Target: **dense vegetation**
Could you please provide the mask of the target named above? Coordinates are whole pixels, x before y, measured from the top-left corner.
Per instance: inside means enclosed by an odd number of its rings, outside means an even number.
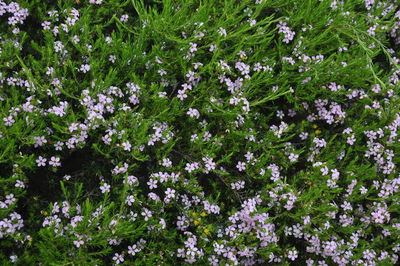
[[[82,0],[78,1],[0,0],[0,265],[108,265],[115,264],[138,265],[392,265],[399,263],[400,241],[399,173],[400,159],[400,66],[400,9],[397,1],[387,0],[164,0],[154,1]]]

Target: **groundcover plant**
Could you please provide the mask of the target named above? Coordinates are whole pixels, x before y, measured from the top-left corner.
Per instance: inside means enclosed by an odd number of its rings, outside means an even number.
[[[83,0],[49,1],[39,0],[0,1],[0,265],[173,265],[394,265],[399,263],[400,241],[399,171],[400,161],[400,100],[400,7],[394,0],[167,0],[151,1]]]

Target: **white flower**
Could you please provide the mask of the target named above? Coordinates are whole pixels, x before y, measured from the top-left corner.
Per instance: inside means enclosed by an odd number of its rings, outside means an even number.
[[[181,100],[185,100],[183,99],[187,98],[186,90],[182,89],[184,90],[178,90],[178,95],[177,97]]]
[[[125,261],[124,260],[124,259],[122,254],[115,253],[114,257],[113,258],[114,262],[115,260],[115,264],[119,264]]]
[[[227,33],[225,29],[221,27],[220,27],[218,31],[218,33],[222,36],[226,37],[227,35]]]
[[[35,138],[34,136],[35,144],[34,142],[34,147],[36,148],[40,146],[44,146],[42,145],[48,142],[47,141],[44,136],[36,136]]]
[[[36,162],[39,167],[47,165],[46,164],[47,159],[42,157],[43,156],[39,156],[39,157],[36,161]]]
[[[299,155],[292,153],[290,153],[289,158],[290,162],[296,162],[299,156]]]
[[[212,52],[218,47],[214,44],[210,46],[209,51]]]
[[[142,211],[141,215],[144,216],[144,220],[147,221],[148,221],[149,218],[152,217],[152,212],[146,208],[143,208],[143,213]]]
[[[360,189],[360,193],[362,194],[366,194],[368,191],[363,185]]]
[[[25,188],[25,186],[24,182],[20,180],[16,180],[15,188],[16,187]]]
[[[138,252],[141,250],[136,246],[138,245],[135,244],[131,246],[128,246],[128,254],[132,255],[133,256]]]
[[[135,201],[134,196],[130,195],[128,195],[125,201],[127,204],[127,205],[131,206]]]
[[[61,41],[56,41],[54,44],[55,53],[56,52],[61,52],[64,48],[64,46]]]
[[[11,255],[10,258],[11,262],[13,263],[17,261],[18,257],[15,255]]]
[[[244,162],[239,161],[237,164],[237,166],[236,166],[239,171],[244,171],[246,168],[246,163]]]
[[[116,57],[115,55],[110,55],[109,57],[109,61],[113,63],[115,63]]]
[[[200,114],[198,110],[196,109],[189,108],[189,111],[188,109],[187,114],[191,117],[196,117],[197,120],[200,116]]]
[[[49,162],[49,165],[51,165],[55,167],[61,166],[60,159],[61,158],[57,157],[52,156]]]
[[[72,38],[72,41],[76,44],[80,42],[80,40],[78,36],[76,35],[75,34]]]
[[[83,240],[74,240],[73,242],[76,247],[78,248],[85,243],[84,242]]]
[[[83,65],[82,64],[79,70],[84,73],[88,72],[90,69],[90,65],[86,64]]]
[[[204,157],[203,159],[202,157],[202,159],[205,164],[205,173],[208,173],[216,168],[216,164],[213,160],[213,158]]]
[[[44,30],[50,30],[50,27],[51,23],[47,21],[45,21],[41,24]]]
[[[150,179],[147,183],[148,184],[150,189],[157,188],[157,185],[158,181],[154,179]]]
[[[131,151],[131,144],[127,141],[125,142],[123,142],[122,145],[124,150],[127,151]]]
[[[15,121],[11,115],[10,116],[3,118],[3,122],[4,121],[6,126],[12,126]]]
[[[244,188],[245,184],[245,181],[238,181],[234,183],[231,183],[231,188],[235,190],[239,190]]]
[[[163,76],[167,74],[168,73],[164,70],[163,69],[159,69],[158,72],[160,75],[161,76]]]
[[[120,21],[123,22],[127,22],[129,17],[127,14],[125,14],[121,16]]]
[[[167,167],[167,168],[172,166],[172,163],[170,159],[168,158],[164,158],[162,164],[162,166]]]
[[[288,258],[292,260],[293,261],[298,257],[297,252],[296,250],[290,250],[288,253]]]
[[[199,169],[199,164],[196,162],[192,163],[187,163],[185,169],[187,171],[190,173],[195,170]]]
[[[175,197],[175,193],[176,191],[174,189],[168,188],[167,189],[165,192],[167,198],[173,198]]]
[[[109,185],[106,183],[104,183],[100,188],[103,194],[107,192],[110,192],[110,185]]]
[[[160,98],[165,98],[167,94],[166,92],[162,91],[163,92],[159,92],[158,95]]]

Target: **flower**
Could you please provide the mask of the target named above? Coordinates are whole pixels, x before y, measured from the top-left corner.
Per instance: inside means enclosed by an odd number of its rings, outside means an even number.
[[[222,36],[226,37],[227,35],[227,33],[225,29],[221,27],[220,27],[218,31],[218,33]]]
[[[362,194],[366,194],[368,192],[368,188],[367,190],[364,186],[361,186],[360,189],[360,193]]]
[[[115,63],[116,57],[115,55],[110,55],[109,57],[109,61],[113,63]]]
[[[11,262],[13,263],[17,261],[18,257],[19,256],[13,255],[11,255],[10,258]]]
[[[37,160],[36,161],[36,162],[39,167],[47,165],[46,164],[47,159],[42,157],[43,156],[39,156]]]
[[[107,192],[110,192],[110,185],[109,185],[106,183],[104,183],[100,188],[103,194]]]
[[[49,165],[51,165],[55,167],[61,166],[60,159],[61,158],[57,157],[52,156],[49,162]]]
[[[123,142],[122,145],[124,150],[127,151],[131,151],[131,147],[132,145],[127,141],[125,142]]]
[[[135,200],[134,196],[130,195],[128,195],[125,201],[127,204],[127,205],[131,206],[135,201]]]
[[[84,64],[79,68],[79,72],[80,71],[84,73],[88,72],[90,69],[90,65],[86,64]]]
[[[170,159],[168,158],[164,158],[162,161],[162,166],[167,167],[167,168],[172,166],[172,163]]]
[[[277,26],[279,29],[278,33],[282,33],[284,34],[284,38],[281,42],[288,43],[294,39],[295,33],[294,31],[291,31],[289,27],[288,27],[286,22],[282,21],[281,20]]]
[[[147,183],[150,189],[157,188],[157,182],[159,182],[155,179],[150,179]]]
[[[129,18],[130,17],[126,14],[125,14],[121,16],[120,21],[123,22],[127,22]]]
[[[136,246],[138,245],[135,244],[131,246],[128,246],[128,254],[132,255],[133,256],[138,252],[141,250]]]
[[[78,248],[85,243],[84,242],[83,240],[75,240],[74,239],[73,244]]]
[[[196,162],[193,163],[187,163],[185,169],[187,171],[190,173],[200,168],[199,164]]]
[[[48,142],[47,141],[44,136],[36,136],[35,138],[34,136],[35,144],[34,142],[34,147],[36,148],[40,146],[44,146],[42,145]]]
[[[188,109],[187,114],[191,117],[196,117],[197,120],[200,116],[200,114],[198,110],[196,109],[189,108],[189,111]]]
[[[165,192],[167,198],[173,198],[175,197],[175,193],[176,191],[174,189],[168,188],[167,189]]]
[[[15,121],[11,115],[10,116],[3,118],[3,122],[4,121],[6,126],[12,126]]]
[[[124,260],[124,259],[122,254],[115,253],[114,257],[113,258],[114,262],[115,260],[115,264],[119,264],[125,261]]]
[[[144,220],[147,221],[148,221],[151,216],[152,218],[152,212],[146,208],[143,208],[143,213],[142,211],[141,215],[144,216]]]
[[[237,166],[236,166],[239,171],[244,171],[246,168],[246,163],[244,162],[239,161],[237,164]]]
[[[185,100],[183,99],[187,98],[186,90],[182,89],[184,90],[178,90],[178,95],[177,97],[181,100]]]
[[[47,21],[44,21],[41,25],[43,28],[43,30],[50,30],[50,27],[51,23]]]
[[[289,161],[292,162],[296,162],[299,156],[299,155],[292,153],[290,153],[289,157]]]
[[[288,258],[292,260],[293,261],[298,257],[298,253],[297,250],[290,250],[288,253]]]

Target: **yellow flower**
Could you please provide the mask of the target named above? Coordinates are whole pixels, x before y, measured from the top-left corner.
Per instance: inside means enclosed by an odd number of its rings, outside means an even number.
[[[205,228],[204,231],[205,234],[209,234],[210,232],[208,228]]]
[[[200,222],[197,220],[195,220],[194,223],[196,226],[199,225]]]
[[[315,134],[317,134],[317,135],[321,133],[321,130],[317,129],[316,131],[315,129]]]
[[[315,130],[318,126],[316,124],[313,124],[312,126]]]
[[[200,215],[203,217],[207,216],[207,213],[203,211]]]

